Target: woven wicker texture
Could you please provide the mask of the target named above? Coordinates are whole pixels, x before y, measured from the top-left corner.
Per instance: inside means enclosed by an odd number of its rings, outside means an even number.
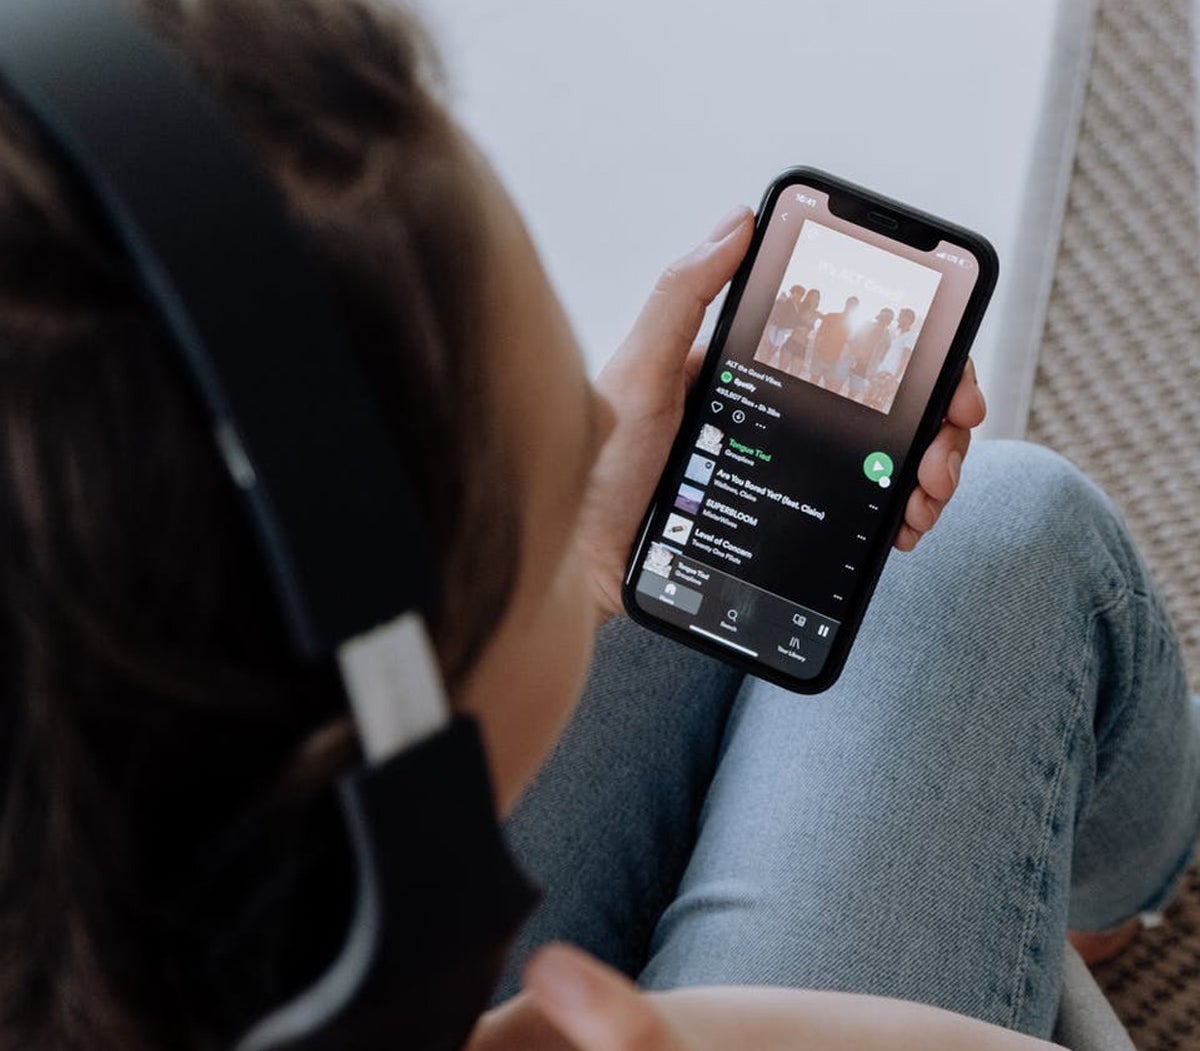
[[[1191,73],[1191,0],[1100,0],[1093,64],[1031,412],[1030,437],[1061,451],[1099,481],[1121,506],[1162,588],[1187,653],[1192,681],[1200,684],[1200,273]]]
[[[1200,1048],[1200,870],[1194,867],[1188,876],[1179,899],[1167,912],[1163,926],[1141,932],[1135,942],[1114,961],[1096,968],[1094,974],[1140,1051],[1195,1051]]]
[[[1118,501],[1160,584],[1184,645],[1194,688],[1200,689],[1200,355],[1200,274],[1193,114],[1191,0],[1100,0],[1093,62],[1031,414],[1029,437],[1061,451],[1099,481]],[[1194,868],[1164,927],[1142,933],[1133,947],[1096,975],[1140,1051],[1200,1050],[1200,867]]]

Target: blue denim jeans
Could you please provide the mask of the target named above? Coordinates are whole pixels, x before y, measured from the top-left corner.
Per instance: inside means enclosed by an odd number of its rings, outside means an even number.
[[[573,941],[654,989],[705,984],[766,984],[863,992],[929,1003],[1047,1038],[1058,1008],[1066,929],[1099,930],[1164,905],[1188,863],[1200,812],[1200,739],[1177,643],[1150,578],[1112,505],[1087,479],[1054,453],[1018,442],[977,445],[964,466],[960,491],[914,554],[892,555],[842,678],[832,690],[813,698],[792,695],[618,620],[602,631],[589,685],[574,721],[508,823],[510,840],[547,895],[515,945],[499,996],[515,992],[521,964],[538,945],[555,938]]]

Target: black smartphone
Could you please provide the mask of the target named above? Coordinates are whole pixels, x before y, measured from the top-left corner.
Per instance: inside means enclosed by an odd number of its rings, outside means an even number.
[[[832,685],[840,673],[903,518],[921,458],[943,420],[997,279],[998,261],[991,244],[976,234],[813,169],[795,167],[775,180],[764,195],[750,249],[724,301],[705,362],[688,403],[683,424],[635,544],[624,580],[623,602],[633,620],[798,693],[817,693]]]

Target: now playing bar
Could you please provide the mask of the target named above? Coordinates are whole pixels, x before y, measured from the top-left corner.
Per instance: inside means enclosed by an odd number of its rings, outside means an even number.
[[[800,678],[816,677],[824,664],[840,622],[686,556],[676,550],[668,563],[641,571],[637,584],[638,595],[653,600],[655,615],[727,649],[761,661]]]

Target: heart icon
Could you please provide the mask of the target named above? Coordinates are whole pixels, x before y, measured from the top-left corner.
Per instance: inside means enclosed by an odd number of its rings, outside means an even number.
[[[723,410],[724,406],[723,402],[715,400],[711,404],[711,408],[714,413],[719,413]]]

